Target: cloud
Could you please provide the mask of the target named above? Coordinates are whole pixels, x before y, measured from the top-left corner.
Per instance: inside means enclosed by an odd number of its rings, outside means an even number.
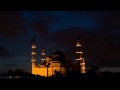
[[[29,17],[26,17],[29,25],[28,25],[32,30],[33,31],[37,32],[39,35],[40,36],[43,38],[46,38],[47,37],[49,33],[48,34],[49,30],[49,27],[51,24],[57,22],[55,21],[59,21],[58,20],[55,15],[50,13],[51,12],[39,11],[36,11],[32,12],[27,12],[23,15],[28,15],[29,13]]]
[[[69,57],[75,60],[76,58],[75,52],[76,50],[76,46],[75,48],[76,43],[77,35],[79,31],[81,44],[82,46],[82,50],[84,54],[85,59],[86,57],[86,62],[89,64],[94,64],[102,66],[106,66],[107,63],[109,67],[110,66],[117,66],[115,65],[119,66],[120,64],[119,65],[120,61],[120,58],[119,53],[120,49],[119,44],[120,46],[120,42],[118,42],[120,38],[114,38],[108,34],[107,33],[103,33],[103,31],[101,30],[85,30],[79,27],[71,27],[71,28],[60,30],[59,30],[55,32],[54,33],[50,38],[50,41],[55,44],[56,44],[56,46],[60,47],[65,49],[67,55],[69,55]]]
[[[45,22],[35,22],[32,24],[32,28],[35,32],[39,32],[37,33],[42,37],[48,36],[48,31],[49,27],[47,23]]]
[[[113,11],[109,13],[99,18],[99,16],[96,20],[99,22],[97,23],[103,26],[101,27],[107,30],[105,31],[117,30],[115,29],[120,29],[120,11]]]
[[[119,26],[120,22],[120,11],[71,11],[71,13],[74,17],[79,18],[79,17],[86,18],[91,18],[95,20],[99,26],[98,29],[101,29],[102,31],[102,29],[106,31],[117,30],[115,29],[120,29],[120,24]]]
[[[25,21],[21,16],[19,12],[11,11],[1,11],[0,14],[0,36],[3,37],[11,38],[15,38],[19,36],[19,34],[25,34],[26,36],[27,32],[25,28]]]
[[[15,64],[7,64],[3,66],[10,67],[17,67],[17,65]]]
[[[4,46],[0,46],[0,57],[2,58],[11,57],[11,54],[9,52]]]
[[[120,31],[120,25],[119,27],[120,21],[120,11],[71,11],[71,15],[72,14],[74,18],[81,19],[82,21],[82,18],[87,19],[87,20],[92,19],[95,23],[96,21],[96,26],[94,26],[98,29],[96,30],[102,30],[104,34],[105,33],[111,32],[115,31],[113,30],[118,31],[118,28]],[[90,22],[89,24],[91,24]]]

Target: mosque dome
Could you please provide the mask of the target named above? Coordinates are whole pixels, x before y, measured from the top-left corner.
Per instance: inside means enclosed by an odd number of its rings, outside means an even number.
[[[62,56],[60,55],[64,56],[66,54],[60,50],[58,50],[51,55],[59,55]]]

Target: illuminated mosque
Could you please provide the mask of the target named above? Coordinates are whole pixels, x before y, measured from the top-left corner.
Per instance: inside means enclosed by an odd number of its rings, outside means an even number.
[[[78,36],[76,46],[76,52],[77,58],[76,56],[76,61],[74,61],[70,60],[68,56],[66,55],[65,54],[65,53],[59,50],[58,50],[51,55],[50,56],[46,56],[45,53],[44,48],[44,44],[43,46],[41,54],[41,59],[42,63],[37,65],[36,66],[36,62],[35,58],[36,54],[35,50],[36,48],[35,41],[35,37],[33,37],[32,48],[32,54],[31,52],[32,58],[31,62],[32,64],[31,69],[31,73],[35,75],[39,75],[41,76],[48,77],[56,75],[56,71],[57,72],[63,75],[64,76],[66,76],[67,72],[74,70],[78,70],[81,73],[85,73],[85,63],[84,59],[82,55],[83,55],[83,53],[81,49],[81,46],[79,38],[79,33]]]

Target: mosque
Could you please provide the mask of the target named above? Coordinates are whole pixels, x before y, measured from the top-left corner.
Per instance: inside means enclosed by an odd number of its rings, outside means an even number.
[[[36,54],[35,50],[36,48],[35,41],[35,37],[33,37],[32,48],[32,54],[31,52],[32,58],[31,62],[32,64],[31,73],[35,75],[39,75],[41,76],[48,77],[56,75],[56,73],[59,73],[63,75],[64,76],[66,76],[67,72],[74,70],[76,70],[80,72],[81,73],[85,73],[85,63],[84,59],[82,55],[83,55],[83,53],[81,49],[81,46],[79,38],[79,33],[78,36],[76,46],[76,52],[77,58],[76,56],[76,61],[74,61],[70,60],[68,56],[63,52],[60,50],[58,50],[51,55],[50,56],[46,56],[45,53],[44,46],[43,46],[41,54],[41,59],[42,63],[37,65],[36,66],[36,62],[35,58]]]

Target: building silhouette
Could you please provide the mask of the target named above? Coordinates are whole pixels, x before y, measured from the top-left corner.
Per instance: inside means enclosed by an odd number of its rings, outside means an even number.
[[[31,73],[33,74],[42,76],[47,77],[53,76],[57,74],[58,73],[64,75],[62,76],[66,76],[67,72],[69,72],[73,70],[76,70],[81,73],[85,73],[85,64],[84,59],[82,55],[83,53],[81,49],[81,46],[79,38],[79,33],[78,35],[76,47],[77,48],[76,52],[77,58],[76,56],[76,61],[74,61],[70,60],[68,56],[63,52],[60,50],[58,50],[51,55],[50,56],[46,56],[45,54],[44,45],[43,46],[41,54],[41,59],[42,63],[37,65],[36,66],[36,62],[35,58],[36,54],[35,49],[36,49],[35,40],[35,36],[33,36],[32,49],[32,54],[31,52],[32,57],[31,64],[32,62],[32,66]]]

